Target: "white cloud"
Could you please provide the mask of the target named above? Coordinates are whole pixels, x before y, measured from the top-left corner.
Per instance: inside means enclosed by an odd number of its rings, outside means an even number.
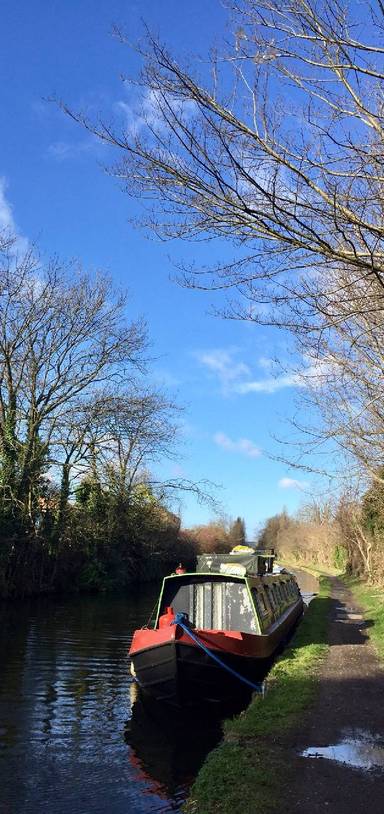
[[[224,395],[232,394],[245,395],[251,393],[261,393],[272,394],[287,388],[318,388],[326,377],[337,370],[331,360],[326,359],[318,360],[305,357],[298,361],[299,369],[273,374],[274,360],[266,356],[260,356],[254,364],[265,373],[256,378],[249,365],[236,358],[239,353],[239,348],[231,347],[196,352],[193,354],[198,361],[210,374],[218,379]]]
[[[237,352],[236,348],[228,349],[213,349],[209,351],[201,351],[194,354],[200,364],[213,374],[217,376],[224,391],[227,392],[237,390],[235,383],[239,380],[250,375],[250,369],[245,363],[237,361],[234,358]]]
[[[282,477],[278,482],[278,486],[283,489],[293,489],[304,490],[308,485],[306,482],[287,477]]]
[[[235,389],[240,394],[245,394],[253,392],[258,392],[273,393],[284,388],[291,387],[305,387],[305,382],[302,376],[297,373],[291,373],[273,377],[267,377],[263,379],[255,380],[239,383]]]
[[[269,370],[273,367],[274,361],[270,358],[262,356],[258,360],[258,366],[265,370]]]
[[[241,394],[245,394],[255,392],[274,393],[282,389],[291,387],[300,388],[315,388],[319,387],[326,377],[336,370],[331,361],[326,359],[313,361],[309,358],[304,357],[302,366],[300,370],[285,373],[273,376],[268,376],[264,378],[237,383],[234,389]],[[267,370],[270,366],[270,360],[262,358],[259,361],[259,366]]]
[[[5,192],[7,188],[7,184],[5,178],[0,177],[0,229],[6,229],[14,233],[15,233],[16,229],[12,208],[10,204],[7,200]]]
[[[234,441],[225,434],[221,432],[217,432],[213,437],[215,444],[225,450],[230,452],[239,453],[251,458],[261,457],[261,451],[251,440],[244,438]]]
[[[169,106],[168,115],[171,109],[174,114],[183,119],[190,119],[196,114],[196,103],[192,100],[187,100],[177,99],[170,96],[165,101],[162,97],[159,92],[152,88],[147,88],[143,94],[142,98],[133,103],[129,103],[122,101],[117,102],[115,106],[117,111],[121,111],[125,119],[125,126],[128,134],[134,137],[138,135],[142,129],[148,127],[159,133],[169,129],[162,112],[165,104]]]
[[[27,239],[18,234],[17,226],[14,219],[12,207],[6,196],[7,182],[4,177],[0,177],[0,231],[4,231],[10,235],[15,237],[15,244],[12,251],[22,253],[26,251],[28,247],[28,243]]]
[[[270,371],[274,364],[272,359],[262,356],[257,360],[257,366],[266,372],[265,377],[254,379],[250,367],[245,363],[236,359],[239,349],[234,347],[227,349],[215,349],[197,352],[194,355],[207,370],[218,378],[224,394],[235,393],[241,395],[258,392],[271,394],[288,387],[306,387],[305,377],[300,373],[292,372],[274,376]]]
[[[89,134],[86,139],[75,141],[60,141],[54,142],[48,147],[48,154],[58,161],[64,161],[68,159],[72,159],[87,154],[97,155],[103,151],[106,147],[105,143],[92,134]]]

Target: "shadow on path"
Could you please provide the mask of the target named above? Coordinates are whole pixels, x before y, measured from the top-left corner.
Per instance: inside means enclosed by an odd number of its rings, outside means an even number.
[[[321,668],[319,692],[315,705],[308,713],[307,721],[295,740],[290,735],[290,742],[282,743],[282,757],[290,761],[292,779],[280,810],[288,813],[313,814],[326,811],[332,814],[361,814],[368,806],[370,814],[382,814],[384,807],[384,771],[380,766],[384,727],[384,707],[383,702],[384,672],[366,631],[374,622],[364,619],[350,592],[341,581],[332,577],[332,597],[330,605],[329,653]],[[353,750],[354,743],[362,753],[376,749],[375,765],[359,766],[357,753],[350,764],[339,762],[341,751],[321,751],[329,747],[348,746]],[[317,759],[302,756],[307,748],[317,752]]]

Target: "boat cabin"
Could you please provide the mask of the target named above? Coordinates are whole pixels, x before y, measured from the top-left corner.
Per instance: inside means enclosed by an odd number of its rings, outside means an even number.
[[[164,579],[163,587],[160,597],[155,627],[159,627],[159,619],[165,612],[166,608],[171,607],[174,614],[181,612],[186,613],[192,627],[202,630],[231,631],[240,631],[244,633],[262,634],[267,632],[287,611],[301,599],[296,580],[293,575],[283,570],[274,573],[273,566],[274,555],[272,550],[266,550],[224,555],[203,555],[198,558],[197,572],[171,575]]]

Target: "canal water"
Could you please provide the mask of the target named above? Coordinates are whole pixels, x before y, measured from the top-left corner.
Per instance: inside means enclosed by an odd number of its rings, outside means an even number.
[[[318,578],[313,575],[309,573],[293,567],[289,566],[289,571],[295,575],[299,585],[301,593],[303,597],[305,604],[308,605],[313,597],[317,594],[319,586]]]
[[[85,596],[60,599],[39,599],[0,605],[0,814],[119,814],[146,814],[150,812],[179,812],[189,786],[208,753],[221,737],[220,722],[181,721],[169,715],[159,716],[158,710],[143,704],[129,673],[127,652],[134,629],[146,623],[156,601],[159,585],[126,596]]]
[[[143,702],[129,674],[127,652],[134,629],[146,623],[154,606],[158,592],[158,585],[125,595],[85,596],[59,599],[44,598],[0,605],[0,814],[115,814],[147,814],[151,812],[180,812],[189,787],[208,753],[221,738],[220,720],[181,719]]]

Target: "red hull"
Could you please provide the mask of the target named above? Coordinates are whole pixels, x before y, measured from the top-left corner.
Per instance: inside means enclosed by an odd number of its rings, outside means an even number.
[[[201,630],[193,628],[193,632],[203,644],[218,655],[223,654],[232,654],[238,656],[254,658],[267,658],[271,653],[271,642],[267,641],[268,637],[234,631]],[[135,631],[129,653],[130,657],[134,659],[137,653],[172,642],[187,644],[194,647],[199,647],[184,631],[179,625],[172,625],[161,629],[152,630],[148,629],[142,629]]]
[[[155,630],[141,629],[135,632],[129,654],[132,661],[134,676],[145,692],[158,700],[180,707],[208,702],[232,702],[245,690],[250,693],[250,685],[242,682],[239,675],[252,685],[263,680],[270,666],[272,655],[293,627],[302,610],[302,603],[298,602],[264,635],[232,631],[191,629],[191,631],[213,655],[225,664],[219,664],[205,651],[177,624],[168,624]]]
[[[229,654],[246,658],[254,658],[265,659],[271,656],[289,631],[302,612],[302,601],[300,600],[284,614],[269,630],[266,634],[243,633],[239,631],[205,630],[193,628],[193,632],[202,642],[205,646],[218,654]],[[144,628],[135,631],[129,653],[130,657],[134,659],[136,654],[146,649],[164,645],[169,642],[177,642],[199,647],[179,625],[170,624],[155,630]]]

